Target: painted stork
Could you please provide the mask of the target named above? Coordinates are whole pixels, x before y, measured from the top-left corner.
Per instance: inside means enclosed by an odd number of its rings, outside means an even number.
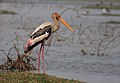
[[[40,50],[38,54],[38,74],[40,71],[40,56],[42,52],[42,59],[43,69],[43,73],[45,73],[46,72],[44,62],[44,44],[46,40],[50,37],[52,33],[56,32],[60,27],[59,21],[67,27],[72,31],[74,31],[70,26],[59,14],[55,12],[56,13],[53,13],[51,17],[52,17],[54,23],[50,22],[46,22],[42,24],[34,30],[32,34],[31,33],[30,37],[27,42],[25,46],[24,53],[28,54],[31,50],[39,44],[41,44]]]

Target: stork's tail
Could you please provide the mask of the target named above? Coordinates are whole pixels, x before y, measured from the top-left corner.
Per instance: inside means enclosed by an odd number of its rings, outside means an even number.
[[[32,39],[29,39],[26,44],[24,49],[24,53],[26,53],[27,54],[30,50],[31,43]]]

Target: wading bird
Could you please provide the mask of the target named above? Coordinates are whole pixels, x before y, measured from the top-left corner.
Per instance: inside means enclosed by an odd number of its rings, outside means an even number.
[[[38,54],[38,74],[40,71],[40,56],[42,52],[42,59],[43,69],[43,73],[45,73],[44,57],[44,44],[46,40],[50,37],[52,33],[56,32],[60,27],[59,21],[67,27],[72,31],[74,31],[70,26],[59,14],[55,12],[56,13],[53,13],[51,17],[52,17],[54,23],[50,22],[46,22],[42,24],[37,28],[36,28],[30,36],[30,37],[27,42],[25,46],[24,54],[25,52],[27,54],[28,53],[35,47],[39,44],[41,44],[40,50]]]
[[[106,8],[104,8],[103,7],[102,12],[106,14],[109,13],[110,13],[110,9]]]

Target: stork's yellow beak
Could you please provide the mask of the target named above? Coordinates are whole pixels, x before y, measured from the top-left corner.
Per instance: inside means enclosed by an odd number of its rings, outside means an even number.
[[[61,17],[59,17],[59,21],[72,31],[74,31],[72,27],[70,27],[70,25]]]

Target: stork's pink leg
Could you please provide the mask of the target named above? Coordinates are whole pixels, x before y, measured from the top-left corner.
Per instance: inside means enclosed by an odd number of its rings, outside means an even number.
[[[38,73],[40,73],[40,56],[43,44],[42,46],[42,43],[38,54]]]
[[[43,44],[42,47],[42,58],[43,70],[44,75],[46,73],[46,69],[44,63],[44,41],[41,43]]]

